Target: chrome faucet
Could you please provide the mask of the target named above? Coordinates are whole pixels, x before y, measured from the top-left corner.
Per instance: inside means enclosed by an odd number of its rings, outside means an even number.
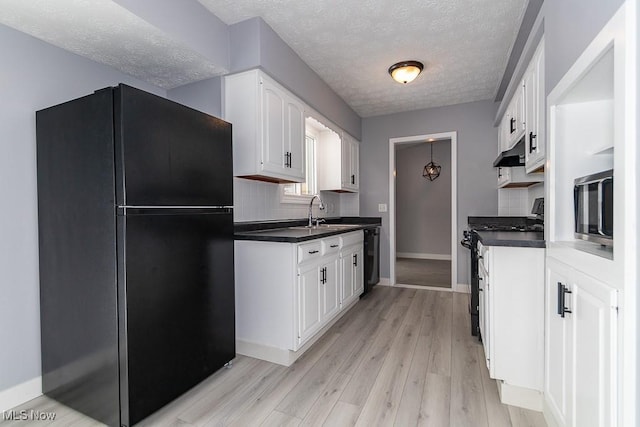
[[[319,202],[319,209],[323,211],[325,207],[319,195],[320,194],[315,194],[311,199],[309,204],[308,219],[308,226],[309,228],[313,227],[313,222],[312,211],[313,201],[317,198]]]

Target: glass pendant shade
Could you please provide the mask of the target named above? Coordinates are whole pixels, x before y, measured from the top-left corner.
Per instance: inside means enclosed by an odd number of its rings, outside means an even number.
[[[412,81],[420,74],[423,69],[423,64],[417,61],[405,61],[394,64],[390,67],[388,71],[392,78],[396,81],[404,84],[408,83]]]

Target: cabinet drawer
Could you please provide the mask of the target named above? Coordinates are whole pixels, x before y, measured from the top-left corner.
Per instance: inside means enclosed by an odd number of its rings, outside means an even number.
[[[322,249],[321,251],[322,255],[330,254],[339,252],[341,246],[340,245],[340,239],[339,237],[336,237],[332,238],[322,239],[321,244]]]
[[[341,248],[356,244],[363,243],[363,231],[359,230],[354,232],[344,234],[339,236]]]
[[[312,242],[298,245],[298,263],[300,263],[319,258],[322,254],[321,240],[317,240]]]

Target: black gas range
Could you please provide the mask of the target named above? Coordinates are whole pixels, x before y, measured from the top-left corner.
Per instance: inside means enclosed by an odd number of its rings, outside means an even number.
[[[542,220],[528,217],[504,216],[497,217],[487,216],[470,216],[468,219],[468,225],[467,230],[464,230],[461,245],[470,250],[471,254],[470,273],[470,296],[469,309],[471,320],[471,332],[473,336],[479,336],[479,286],[478,263],[478,251],[477,249],[478,237],[477,231],[509,231],[518,232],[541,231],[542,227]]]

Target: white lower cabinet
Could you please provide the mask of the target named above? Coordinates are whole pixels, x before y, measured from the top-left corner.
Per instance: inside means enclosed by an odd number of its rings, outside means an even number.
[[[346,236],[343,240],[343,248],[341,251],[340,262],[342,278],[341,283],[341,304],[346,306],[358,299],[364,290],[363,269],[363,242],[356,240],[350,236]]]
[[[289,366],[320,336],[322,332],[356,302],[363,288],[362,261],[363,231],[357,231],[309,241],[300,244],[257,241],[235,241],[236,333],[237,353]]]
[[[486,246],[478,243],[480,284],[479,301],[480,330],[490,377],[500,381],[502,403],[540,410],[542,406],[544,343],[543,335],[544,327],[543,309],[544,305],[544,248],[536,248],[496,246]]]
[[[560,426],[584,427],[593,426],[617,426],[616,410],[617,371],[616,367],[617,305],[617,290],[551,257],[547,257],[546,298],[545,308],[546,326],[545,383],[545,415],[552,418]]]

